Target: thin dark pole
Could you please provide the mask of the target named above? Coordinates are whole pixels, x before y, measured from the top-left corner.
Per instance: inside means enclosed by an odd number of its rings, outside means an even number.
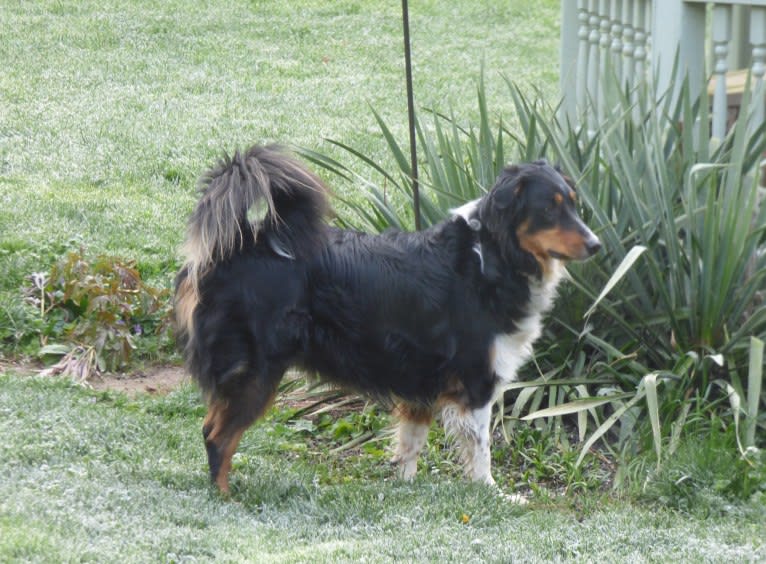
[[[404,43],[407,98],[409,126],[410,158],[411,158],[413,199],[416,231],[421,229],[419,188],[416,140],[415,115],[412,76],[410,41],[408,9],[408,4],[407,0],[402,0]]]

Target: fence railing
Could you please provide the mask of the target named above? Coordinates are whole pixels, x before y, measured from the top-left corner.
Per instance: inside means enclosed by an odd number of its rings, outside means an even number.
[[[561,88],[563,96],[562,110],[572,122],[586,121],[589,128],[595,128],[609,110],[604,103],[604,91],[606,80],[613,76],[629,87],[637,85],[642,81],[655,81],[654,91],[661,95],[667,92],[673,82],[672,77],[676,56],[679,71],[687,74],[693,95],[699,94],[712,76],[712,136],[722,138],[726,133],[728,113],[727,72],[744,67],[750,70],[752,95],[750,108],[740,108],[740,115],[748,115],[754,126],[764,121],[764,76],[766,72],[766,0],[724,0],[717,2],[701,0],[561,0]]]

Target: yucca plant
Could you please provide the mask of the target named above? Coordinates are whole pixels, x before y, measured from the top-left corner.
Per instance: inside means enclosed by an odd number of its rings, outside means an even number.
[[[637,109],[630,96],[615,89],[609,94],[613,114],[594,135],[599,147],[584,161],[571,150],[572,130],[551,119],[541,123],[556,155],[570,173],[582,178],[581,186],[593,214],[592,219],[609,253],[585,268],[574,266],[571,271],[579,290],[592,299],[634,247],[647,249],[626,274],[624,280],[589,318],[591,329],[582,338],[608,357],[633,351],[636,357],[631,371],[641,393],[646,393],[655,445],[659,456],[660,438],[672,436],[672,422],[679,426],[688,417],[690,400],[699,408],[729,398],[735,423],[739,416],[736,398],[745,397],[741,379],[747,373],[750,336],[763,339],[766,334],[766,310],[762,295],[766,282],[766,256],[763,250],[766,208],[757,204],[758,160],[766,147],[762,126],[754,131],[749,128],[749,119],[739,119],[724,140],[709,138],[707,95],[692,101],[688,84],[683,84],[676,100],[667,99],[661,104]],[[751,399],[749,417],[754,418],[758,402]],[[661,382],[664,388],[658,402],[656,388]],[[656,98],[642,95],[639,100]]]
[[[478,87],[479,126],[463,126],[456,117],[429,111],[424,112],[425,118],[418,116],[416,120],[417,135],[422,164],[420,203],[421,225],[426,228],[443,219],[450,209],[483,195],[493,184],[500,171],[506,164],[510,155],[506,153],[507,131],[501,122],[494,126],[487,107],[482,79]],[[374,116],[382,133],[396,170],[391,171],[356,149],[336,140],[327,140],[364,165],[372,174],[366,175],[354,172],[352,168],[316,151],[299,149],[304,157],[332,173],[353,181],[364,189],[364,197],[340,198],[352,213],[338,219],[342,225],[365,230],[381,232],[392,227],[411,231],[415,224],[412,208],[413,179],[408,149],[400,144],[385,121],[373,110]]]
[[[490,116],[481,79],[478,86],[479,124],[462,126],[457,118],[432,111],[423,112],[417,122],[422,178],[421,220],[427,226],[444,217],[449,209],[486,192],[505,163],[546,157],[559,164],[578,181],[588,223],[598,232],[606,248],[598,259],[569,267],[574,284],[564,289],[533,364],[508,398],[503,429],[511,430],[521,416],[560,429],[563,415],[574,414],[580,440],[587,439],[583,453],[599,438],[609,436],[608,446],[637,450],[651,436],[659,459],[663,448],[676,449],[684,428],[703,419],[706,410],[728,411],[737,425],[746,395],[749,437],[765,424],[758,416],[760,401],[760,370],[751,368],[747,396],[742,381],[748,372],[748,349],[766,338],[766,307],[763,294],[766,283],[766,207],[757,205],[757,164],[766,147],[762,128],[751,131],[745,118],[738,121],[724,140],[709,139],[707,97],[693,100],[687,83],[682,85],[676,98],[657,96],[647,84],[632,92],[623,92],[616,81],[605,95],[611,114],[595,132],[557,118],[557,109],[527,98],[508,82],[520,126],[512,131]],[[351,172],[352,168],[312,151],[303,154],[333,172],[362,182],[370,198],[346,200],[351,213],[341,222],[364,229],[412,228],[411,173],[406,154],[382,119],[375,114],[397,169],[393,173],[353,148],[331,140],[375,173],[367,178]]]

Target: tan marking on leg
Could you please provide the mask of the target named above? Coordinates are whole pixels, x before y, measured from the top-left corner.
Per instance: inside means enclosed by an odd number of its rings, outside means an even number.
[[[224,400],[214,400],[209,403],[208,411],[203,422],[203,431],[205,434],[205,439],[215,440],[214,439],[220,431],[223,421],[223,417],[226,410],[227,404]]]
[[[215,482],[221,492],[225,494],[229,494],[229,475],[232,465],[232,458],[245,431],[245,427],[234,431],[226,442],[226,446],[221,458],[222,459],[218,475]]]
[[[241,388],[237,397],[226,400],[222,399],[216,399],[211,402],[203,427],[205,434],[205,442],[212,445],[215,449],[215,460],[218,464],[217,473],[212,478],[222,493],[228,493],[229,489],[228,477],[232,466],[232,458],[246,429],[256,420],[261,417],[272,403],[276,394],[278,379],[274,379],[272,389],[262,390],[255,380]]]
[[[190,339],[193,337],[193,314],[198,302],[198,296],[188,275],[179,285],[174,298],[174,309],[176,324],[178,329],[186,333]]]
[[[444,390],[437,399],[435,403],[435,411],[440,411],[448,404],[452,403],[462,407],[468,401],[464,385],[457,376],[453,376],[448,379]]]
[[[415,405],[402,402],[396,405],[395,415],[401,419],[404,419],[410,422],[429,424],[433,417],[433,407]]]
[[[419,454],[427,440],[428,433],[433,414],[432,408],[424,406],[415,406],[401,402],[397,407],[396,412],[399,419],[397,427],[397,432],[395,453],[392,462],[399,464],[401,478],[408,481],[413,479],[417,471],[417,461]]]

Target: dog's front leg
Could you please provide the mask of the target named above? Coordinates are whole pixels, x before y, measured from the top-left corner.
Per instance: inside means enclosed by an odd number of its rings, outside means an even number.
[[[474,481],[485,483],[491,485],[495,484],[491,474],[490,435],[490,423],[492,408],[492,402],[475,409],[470,409],[454,404],[449,404],[444,407],[442,414],[444,424],[448,435],[456,439],[461,453],[465,475]]]
[[[473,459],[470,464],[470,477],[475,481],[482,482],[493,486],[495,482],[491,474],[490,427],[492,408],[492,403],[489,403],[485,406],[470,412],[475,423],[475,433],[474,437],[476,443],[473,449]]]
[[[417,462],[419,454],[426,442],[432,417],[432,412],[430,408],[409,406],[401,403],[397,408],[398,421],[395,451],[392,462],[399,465],[399,472],[402,479],[409,481],[415,478],[417,470]]]

